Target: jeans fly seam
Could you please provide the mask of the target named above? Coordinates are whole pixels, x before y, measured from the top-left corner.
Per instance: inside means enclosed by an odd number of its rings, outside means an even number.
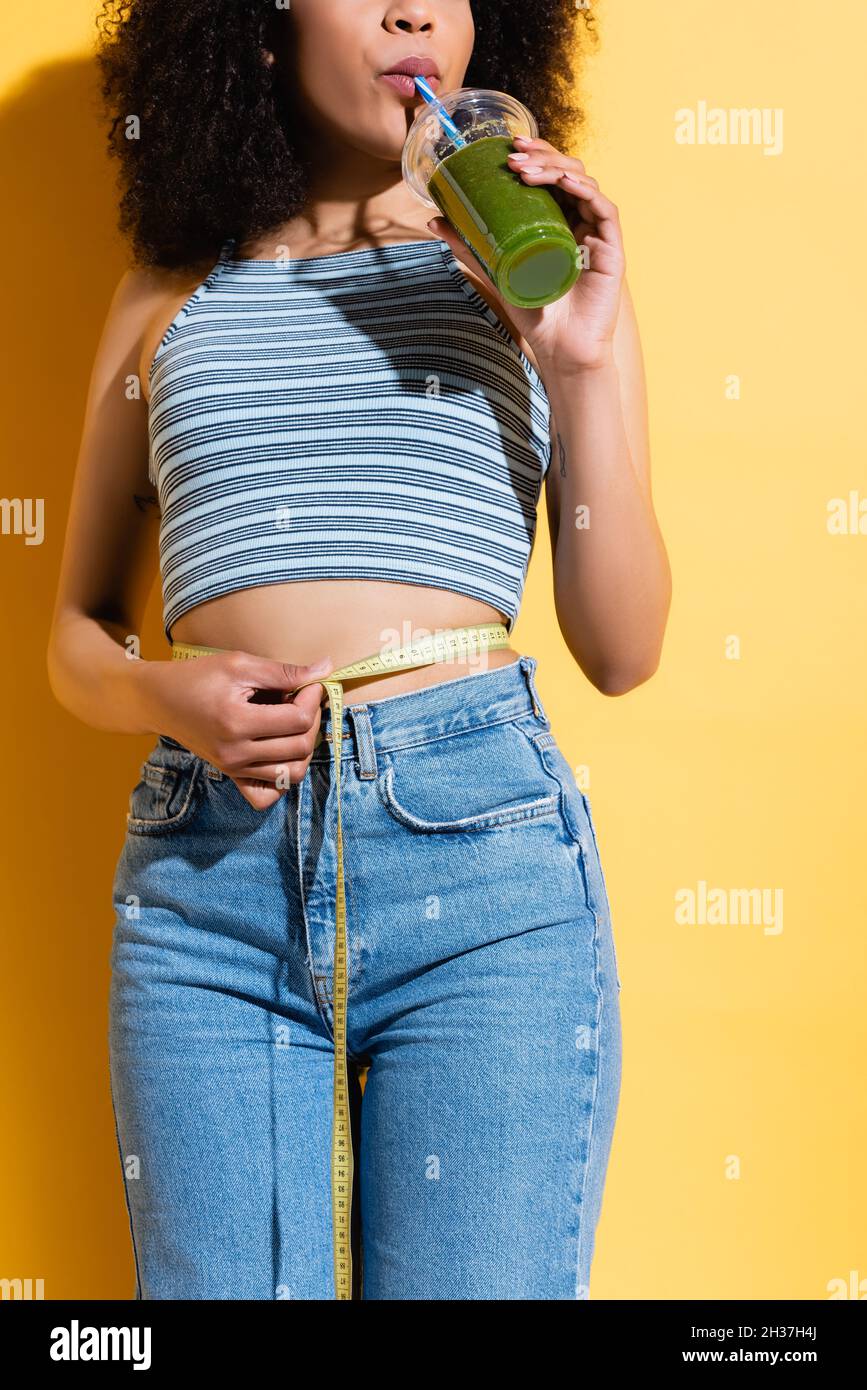
[[[279,1183],[275,1180],[271,1186],[271,1219],[270,1228],[271,1268],[271,1288],[276,1298],[281,1258],[281,1247],[280,1216],[278,1199]],[[277,1165],[275,1151],[276,1145],[275,1140],[277,1125],[277,1063],[273,1032],[273,1013],[272,1016],[272,1033],[271,1040],[272,1044],[269,1055],[271,1112],[272,1161],[276,1171]],[[278,962],[278,977],[289,974],[288,962]]]
[[[333,1039],[332,1027],[321,1003],[316,981],[316,969],[313,956],[304,890],[304,872],[302,854],[301,817],[303,790],[306,781],[306,777],[297,783],[296,844],[296,858],[301,909],[304,926],[306,953],[306,960],[315,1006],[328,1035]]]
[[[357,951],[357,969],[353,970],[352,960],[350,947],[352,936],[350,929],[350,914],[347,907],[347,987],[347,995],[353,983],[358,986],[361,974],[361,950]],[[354,919],[359,924],[357,939],[360,944],[360,916],[358,912],[353,883],[347,867],[346,844],[347,838],[345,833],[343,837],[344,842],[343,875],[347,906],[351,898]],[[345,806],[344,788],[341,786],[340,792],[341,796],[342,810]],[[347,1057],[353,1056],[347,1044]],[[344,767],[350,765],[346,763]]]

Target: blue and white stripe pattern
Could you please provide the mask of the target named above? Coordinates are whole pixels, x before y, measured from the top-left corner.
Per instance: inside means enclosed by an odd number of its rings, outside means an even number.
[[[500,320],[470,283],[446,242],[429,239],[306,259],[238,260],[227,242],[215,267],[180,309],[160,343],[150,368],[150,476],[159,493],[164,629],[170,641],[173,622],[198,604],[235,590],[277,582],[339,578],[385,580],[452,590],[488,602],[504,616],[510,633],[518,613],[534,538],[540,486],[550,461],[549,406],[543,382]]]

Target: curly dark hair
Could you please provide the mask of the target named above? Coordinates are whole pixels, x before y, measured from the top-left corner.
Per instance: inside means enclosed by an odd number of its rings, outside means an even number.
[[[215,256],[230,235],[240,243],[266,234],[304,209],[309,169],[290,108],[262,58],[261,45],[274,12],[274,0],[103,0],[95,55],[101,81],[101,95],[111,119],[107,148],[120,164],[119,230],[129,237],[136,263],[183,270]],[[566,0],[472,0],[477,39],[463,85],[508,91],[534,111],[542,136],[563,151],[587,117],[576,99],[576,81],[582,58],[597,36],[589,10]],[[145,138],[129,138],[128,122],[135,117]]]

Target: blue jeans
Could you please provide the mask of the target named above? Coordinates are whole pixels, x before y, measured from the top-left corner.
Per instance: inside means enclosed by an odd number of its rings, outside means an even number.
[[[589,804],[557,745],[534,684],[535,659],[524,656],[509,665],[345,709],[341,793],[348,936],[348,1047],[353,1099],[357,1295],[369,1300],[586,1299],[621,1079],[620,989],[608,901]],[[251,808],[229,777],[168,737],[159,738],[131,795],[128,830],[115,875],[109,1026],[111,1091],[136,1263],[138,1299],[333,1299],[330,1174],[333,1046],[330,993],[334,948],[336,845],[333,747],[328,707],[323,707],[321,741],[305,776],[264,813]]]

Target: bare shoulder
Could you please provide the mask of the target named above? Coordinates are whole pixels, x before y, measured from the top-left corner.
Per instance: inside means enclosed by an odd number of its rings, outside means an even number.
[[[121,332],[133,339],[136,345],[136,373],[140,379],[144,400],[148,399],[149,373],[153,357],[167,330],[182,307],[213,269],[214,259],[210,258],[191,267],[180,270],[156,266],[131,268],[124,272],[117,285],[112,303],[111,317]]]

